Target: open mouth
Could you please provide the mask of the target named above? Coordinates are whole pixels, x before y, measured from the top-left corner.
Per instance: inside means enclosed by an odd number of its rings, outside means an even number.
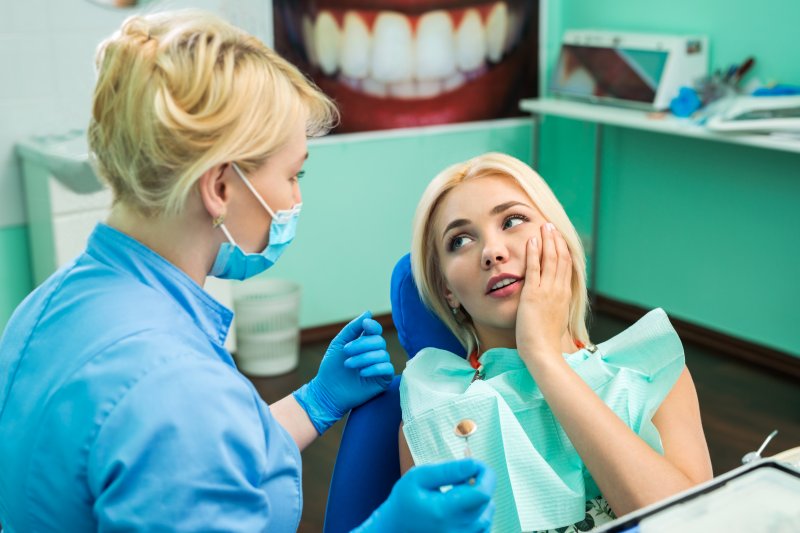
[[[494,293],[505,289],[510,286],[518,283],[521,279],[510,278],[506,278],[500,281],[499,281],[492,286],[487,293],[488,294]]]
[[[335,0],[295,2],[280,0],[276,3],[276,47],[286,56],[279,40],[283,32],[295,52],[290,59],[300,59],[319,86],[336,100],[342,111],[341,131],[355,131],[485,119],[500,115],[509,104],[516,106],[515,92],[526,76],[526,63],[536,59],[535,47],[527,46],[533,0],[514,0],[482,2],[455,0],[375,0],[371,1]]]

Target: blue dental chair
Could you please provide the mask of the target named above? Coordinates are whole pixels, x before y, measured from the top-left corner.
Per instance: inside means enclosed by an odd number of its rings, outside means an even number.
[[[324,528],[325,533],[348,532],[362,523],[389,495],[400,474],[398,451],[398,430],[401,419],[399,388],[400,376],[395,376],[388,390],[350,412],[345,426],[332,477],[327,504]],[[411,273],[410,254],[406,254],[397,263],[391,276],[391,294],[392,316],[401,344],[410,358],[424,347],[437,347],[465,356],[465,351],[456,338],[438,318],[426,308],[420,299]]]

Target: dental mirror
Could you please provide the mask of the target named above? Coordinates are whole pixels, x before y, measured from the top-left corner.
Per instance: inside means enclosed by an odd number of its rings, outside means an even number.
[[[753,452],[748,452],[742,459],[742,463],[745,464],[761,459],[761,454],[770,441],[773,439],[778,432],[777,430],[773,430],[767,437],[757,451]]]
[[[473,435],[477,429],[477,425],[474,420],[468,419],[463,419],[458,422],[454,429],[454,432],[457,437],[465,439],[465,446],[464,457],[470,457],[471,453],[468,442],[469,436]]]

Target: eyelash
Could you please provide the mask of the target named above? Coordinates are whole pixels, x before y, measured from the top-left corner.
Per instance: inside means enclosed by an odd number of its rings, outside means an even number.
[[[290,177],[290,181],[298,181],[304,177],[305,175],[305,170],[300,170],[294,177],[293,175],[291,179]]]
[[[511,220],[520,220],[524,222],[529,222],[530,218],[522,214],[513,214],[504,218],[502,226],[504,227]],[[455,242],[462,237],[468,236],[464,234],[457,234],[449,239],[447,243],[447,249],[449,252],[453,252],[457,250],[455,246]]]

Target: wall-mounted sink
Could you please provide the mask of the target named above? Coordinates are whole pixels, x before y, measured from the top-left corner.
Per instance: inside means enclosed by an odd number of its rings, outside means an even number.
[[[19,154],[22,158],[39,164],[46,168],[54,177],[72,191],[81,194],[89,194],[102,190],[107,186],[98,179],[89,162],[86,132],[82,130],[73,130],[64,134],[58,135],[37,136],[18,143],[16,147]]]

